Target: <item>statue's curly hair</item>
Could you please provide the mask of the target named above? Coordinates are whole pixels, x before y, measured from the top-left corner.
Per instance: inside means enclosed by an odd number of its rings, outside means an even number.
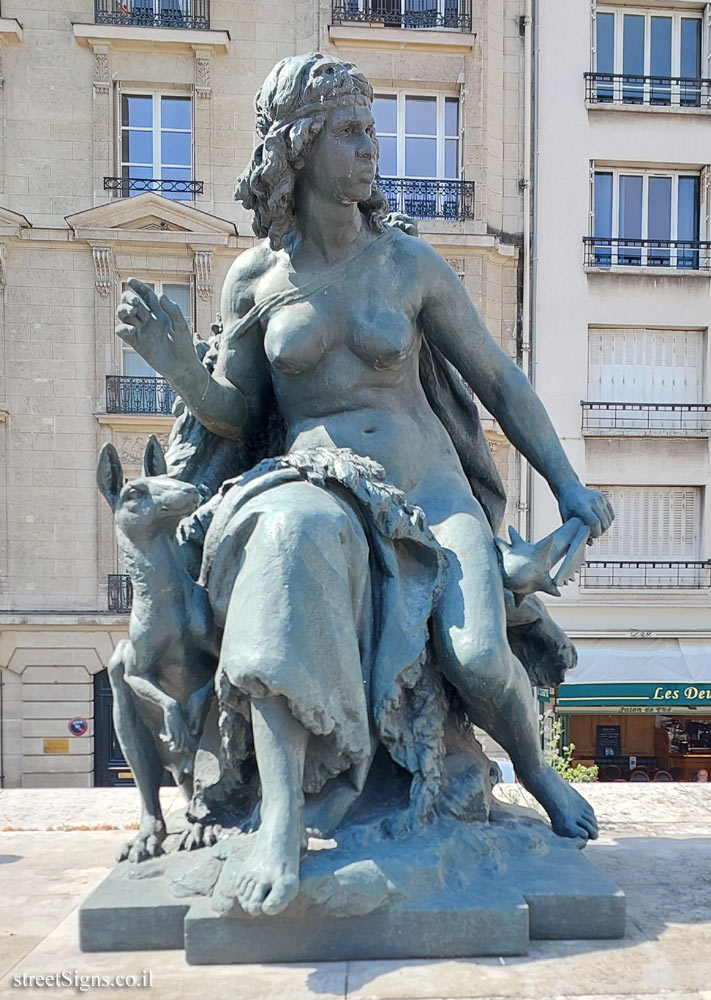
[[[352,64],[317,53],[283,59],[271,71],[255,98],[256,127],[262,140],[255,149],[250,162],[236,184],[235,199],[254,212],[253,230],[258,237],[268,237],[271,248],[293,250],[298,240],[298,226],[295,212],[294,193],[296,178],[314,141],[324,126],[330,106],[340,98],[351,97],[365,104],[373,101],[373,91],[367,80]],[[387,200],[374,183],[370,199],[357,205],[373,231],[382,232],[383,219],[389,210]],[[299,116],[299,108],[308,109],[304,117]],[[324,110],[317,108],[325,102]]]

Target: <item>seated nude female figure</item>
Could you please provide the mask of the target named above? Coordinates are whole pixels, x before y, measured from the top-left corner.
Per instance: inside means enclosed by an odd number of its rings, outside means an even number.
[[[550,484],[564,520],[577,515],[597,537],[610,526],[613,514],[604,496],[581,485],[542,406],[523,372],[496,346],[456,275],[426,242],[381,224],[388,207],[375,185],[378,149],[368,83],[351,65],[315,54],[285,60],[275,67],[256,98],[257,123],[262,139],[237,194],[256,213],[255,232],[267,238],[238,257],[226,278],[222,296],[223,329],[213,373],[200,362],[177,306],[133,278],[119,308],[117,333],[170,381],[200,424],[221,437],[244,442],[263,424],[272,393],[286,424],[286,449],[289,455],[315,449],[347,449],[382,465],[387,481],[424,512],[428,526],[447,557],[446,579],[428,625],[438,667],[459,693],[469,716],[509,752],[519,780],[546,809],[555,832],[564,837],[596,837],[596,820],[588,803],[544,762],[528,676],[507,642],[504,587],[490,524],[465,475],[453,442],[428,402],[417,368],[423,337],[456,367],[517,449]],[[282,485],[246,502],[257,512],[225,617],[219,674],[250,692],[253,744],[262,785],[259,831],[236,894],[243,909],[252,914],[281,912],[298,891],[300,850],[304,833],[304,772],[311,734],[273,678],[276,671],[309,670],[302,660],[315,629],[335,671],[359,671],[358,621],[367,573],[368,539],[345,499],[304,481]],[[292,569],[324,558],[333,577],[325,593]],[[275,618],[291,617],[275,641],[268,640]],[[369,710],[364,704],[344,707],[348,720]],[[289,592],[289,581],[299,577],[299,593]],[[269,559],[269,573],[257,563]]]

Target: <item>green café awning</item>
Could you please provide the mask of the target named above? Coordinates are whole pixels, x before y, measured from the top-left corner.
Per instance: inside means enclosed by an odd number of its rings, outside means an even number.
[[[565,683],[559,687],[557,706],[561,711],[594,712],[597,707],[619,708],[644,712],[660,712],[677,710],[683,706],[707,707],[711,715],[711,640],[666,638],[658,639],[631,639],[581,639],[576,642],[579,658],[577,667],[567,674]]]

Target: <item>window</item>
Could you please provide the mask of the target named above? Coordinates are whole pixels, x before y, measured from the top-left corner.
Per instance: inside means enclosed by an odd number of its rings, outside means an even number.
[[[668,267],[698,269],[700,265],[699,249],[693,245],[699,240],[701,176],[697,173],[682,174],[670,171],[661,172],[621,168],[597,169],[594,174],[593,209],[594,265],[600,266],[618,265]]]
[[[599,328],[590,330],[589,339],[588,398],[593,401],[694,404],[702,402],[703,344],[704,335],[702,330],[670,330],[639,328]]]
[[[704,331],[609,327],[589,329],[588,396],[583,406],[583,430],[587,432],[648,431],[658,434],[700,432],[706,435],[711,427],[711,407],[703,403]]]
[[[596,486],[607,496],[615,511],[615,519],[607,532],[595,541],[591,555],[593,559],[678,561],[683,560],[698,560],[700,556],[700,528],[701,490],[696,487],[632,486]]]
[[[174,200],[190,200],[197,191],[192,178],[192,109],[190,97],[147,93],[121,93],[121,190],[124,195],[132,195],[148,190],[155,190]]]
[[[422,95],[377,93],[374,100],[373,111],[380,148],[379,173],[384,177],[427,178],[457,178],[459,174],[459,98],[442,95]]]
[[[391,211],[399,211],[417,219],[436,218],[460,220],[474,217],[474,183],[459,180],[459,102],[457,97],[426,94],[380,93],[375,95],[373,108],[380,149],[379,166],[379,187],[388,199]]]
[[[178,305],[186,319],[189,327],[191,327],[191,286],[187,283],[146,282],[155,292],[159,297],[164,294]],[[156,378],[161,376],[132,348],[122,342],[122,375],[127,376]],[[122,292],[126,290],[126,284],[122,282]]]
[[[648,11],[599,7],[596,14],[595,31],[595,50],[596,92],[593,99],[603,102],[621,101],[625,103],[666,105],[699,106],[701,102],[702,32],[702,13],[655,9]]]

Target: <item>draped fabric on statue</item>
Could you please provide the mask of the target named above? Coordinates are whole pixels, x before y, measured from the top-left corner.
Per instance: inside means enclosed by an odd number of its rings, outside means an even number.
[[[423,511],[409,504],[401,492],[384,480],[384,472],[375,462],[342,449],[317,449],[301,454],[285,454],[285,424],[273,397],[264,425],[247,444],[217,437],[180,405],[167,456],[169,474],[196,484],[207,501],[181,526],[180,535],[189,569],[207,587],[218,624],[223,626],[231,598],[244,583],[239,574],[263,496],[273,505],[285,483],[307,482],[345,504],[367,538],[366,572],[370,606],[380,608],[378,621],[348,621],[350,606],[334,619],[334,633],[350,628],[359,641],[360,661],[349,666],[321,656],[308,635],[308,622],[297,625],[290,635],[311,662],[279,666],[267,649],[286,648],[290,640],[289,618],[255,596],[248,645],[259,646],[258,635],[269,637],[254,654],[235,657],[218,671],[225,757],[238,766],[253,755],[249,725],[249,699],[275,693],[286,697],[294,715],[312,733],[304,789],[316,793],[329,778],[352,768],[368,756],[369,731],[411,775],[411,808],[422,818],[436,806],[445,754],[445,720],[450,709],[443,680],[430,649],[428,625],[446,574],[446,555],[429,531]],[[451,438],[473,492],[495,533],[499,530],[506,502],[504,488],[490,452],[470,387],[440,351],[423,336],[420,357],[420,378],[429,404]],[[535,683],[555,685],[575,662],[574,648],[534,596],[517,607],[507,598],[509,643]],[[302,289],[288,293],[289,301],[298,301],[338,281],[351,259]],[[266,318],[271,305],[284,305],[283,295],[252,310],[229,335],[233,340]],[[219,326],[202,362],[211,371],[222,331]],[[353,713],[364,684],[368,696],[358,719]],[[265,559],[280,560],[279,551],[264,553]],[[327,577],[326,564],[310,573]],[[279,571],[293,572],[285,557]],[[260,588],[259,573],[248,586]],[[251,617],[246,604],[241,620]],[[298,600],[289,606],[299,614]]]

